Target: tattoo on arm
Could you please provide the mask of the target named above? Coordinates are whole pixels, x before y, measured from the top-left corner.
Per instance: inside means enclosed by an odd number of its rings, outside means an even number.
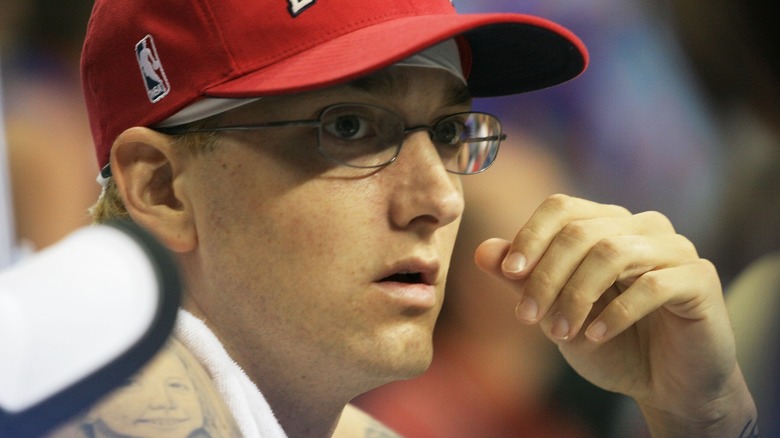
[[[150,437],[160,435],[203,438],[223,436],[241,436],[229,410],[217,392],[209,376],[192,355],[180,344],[172,340],[145,368],[71,424],[71,432],[75,429],[81,433],[62,434],[54,433],[54,437],[63,436],[67,437],[80,436],[93,437],[116,436],[127,436]]]

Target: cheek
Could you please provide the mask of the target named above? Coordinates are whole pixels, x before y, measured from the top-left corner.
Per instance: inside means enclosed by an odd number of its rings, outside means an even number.
[[[114,431],[121,433],[129,433],[133,431],[136,420],[143,417],[146,408],[145,403],[138,403],[140,393],[136,392],[126,396],[114,396],[102,411],[98,411],[97,418]]]
[[[287,251],[283,254],[294,264],[292,268],[297,272],[305,274],[316,274],[324,278],[334,275],[343,277],[351,274],[354,269],[354,265],[365,260],[370,255],[372,246],[381,240],[382,228],[386,215],[382,213],[381,201],[366,194],[367,188],[359,189],[353,181],[352,187],[336,184],[312,184],[325,189],[302,190],[286,199],[281,200],[269,214],[273,234],[267,236],[274,248]]]
[[[218,295],[211,307],[227,310],[231,321],[241,321],[240,326],[253,327],[267,336],[253,341],[261,345],[271,342],[300,347],[302,343],[317,345],[326,344],[342,338],[345,331],[355,331],[355,327],[366,325],[358,321],[373,313],[371,306],[364,298],[370,279],[367,273],[374,262],[377,240],[371,236],[377,234],[379,217],[375,205],[366,204],[360,191],[342,190],[333,182],[302,186],[271,199],[259,200],[247,214],[232,214],[227,210],[220,222],[233,221],[223,232],[224,240],[212,260],[214,277],[219,276]]]
[[[330,282],[330,277],[344,277],[350,275],[351,265],[362,259],[369,243],[375,238],[383,220],[381,199],[369,185],[354,181],[309,180],[297,183],[282,183],[265,178],[260,181],[229,191],[215,189],[204,212],[205,223],[209,233],[201,238],[199,244],[203,246],[202,254],[222,273],[229,273],[235,288],[261,290],[266,287],[289,289],[298,289],[310,285],[313,278]],[[329,287],[327,282],[319,287]]]

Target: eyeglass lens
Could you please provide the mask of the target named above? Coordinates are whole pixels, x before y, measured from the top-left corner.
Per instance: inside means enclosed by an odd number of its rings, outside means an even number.
[[[500,122],[492,115],[474,112],[457,114],[443,118],[431,127],[416,127],[407,129],[400,116],[384,108],[368,105],[338,105],[328,108],[321,114],[320,143],[320,152],[333,160],[352,167],[367,168],[381,167],[392,162],[398,154],[407,132],[422,129],[428,130],[448,171],[463,174],[478,173],[490,166],[495,159],[502,136]]]

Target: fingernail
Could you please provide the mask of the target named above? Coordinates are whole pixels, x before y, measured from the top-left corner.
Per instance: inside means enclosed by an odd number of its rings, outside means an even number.
[[[551,335],[556,338],[562,340],[566,340],[569,335],[569,323],[563,315],[559,314],[555,316],[555,317],[551,331]]]
[[[600,321],[594,323],[586,330],[585,335],[591,340],[595,342],[601,341],[604,337],[607,331],[607,327],[605,323]]]
[[[502,264],[502,268],[507,272],[516,273],[520,273],[525,269],[527,261],[524,255],[517,252],[513,252],[506,256]]]
[[[536,302],[533,298],[529,297],[523,297],[515,309],[517,318],[524,322],[531,323],[535,322],[538,314],[538,306]]]

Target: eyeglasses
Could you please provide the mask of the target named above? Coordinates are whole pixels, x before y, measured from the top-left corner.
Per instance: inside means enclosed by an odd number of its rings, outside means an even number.
[[[368,104],[338,104],[324,108],[317,119],[284,121],[243,125],[192,128],[187,125],[155,129],[160,132],[173,135],[195,132],[246,131],[268,128],[289,127],[312,127],[318,129],[318,150],[326,158],[349,167],[365,169],[379,168],[391,164],[399,155],[405,136],[410,133],[423,130],[428,132],[437,149],[446,170],[458,174],[473,174],[482,172],[494,162],[501,142],[507,138],[502,132],[500,121],[493,115],[480,112],[464,112],[446,116],[438,120],[432,125],[406,126],[401,116],[385,108]]]

